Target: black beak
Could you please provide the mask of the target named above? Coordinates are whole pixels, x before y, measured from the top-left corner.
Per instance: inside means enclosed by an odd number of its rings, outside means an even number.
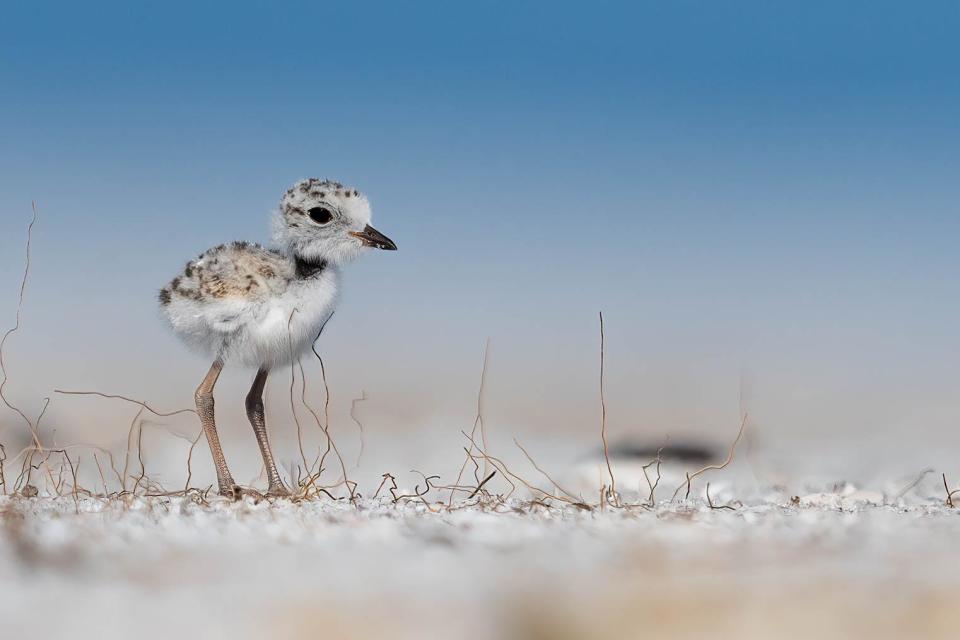
[[[396,244],[387,237],[369,225],[366,225],[363,231],[355,232],[351,231],[349,234],[359,239],[365,246],[372,247],[384,250],[397,250]]]

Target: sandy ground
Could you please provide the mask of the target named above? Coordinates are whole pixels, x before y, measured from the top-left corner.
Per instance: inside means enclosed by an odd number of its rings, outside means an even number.
[[[199,503],[183,498],[87,499],[1,498],[0,611],[5,638],[40,632],[77,638],[262,637],[413,638],[874,637],[954,638],[960,625],[960,510],[945,507],[932,482],[908,495],[894,497],[848,487],[795,500],[785,496],[714,510],[699,500],[659,503],[655,508],[584,510],[569,506],[547,508],[515,500],[491,509],[472,505],[452,510],[414,500],[394,504],[390,499],[293,504],[285,500]]]

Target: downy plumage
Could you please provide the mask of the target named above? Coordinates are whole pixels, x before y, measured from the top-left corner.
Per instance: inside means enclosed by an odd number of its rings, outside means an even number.
[[[337,304],[340,268],[360,255],[365,246],[395,251],[397,245],[370,226],[371,212],[368,199],[356,190],[331,180],[311,179],[298,182],[285,193],[273,218],[273,248],[245,242],[234,242],[209,249],[187,264],[181,274],[159,292],[162,312],[176,334],[192,348],[215,360],[196,396],[198,410],[214,456],[221,493],[237,496],[241,491],[232,480],[217,439],[213,416],[213,386],[224,364],[234,363],[259,369],[247,402],[248,413],[264,457],[272,494],[286,494],[275,467],[266,438],[261,394],[269,369],[292,362],[308,350]]]

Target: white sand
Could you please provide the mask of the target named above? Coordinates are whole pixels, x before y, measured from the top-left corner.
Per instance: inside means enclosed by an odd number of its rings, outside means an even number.
[[[932,478],[903,497],[849,487],[792,501],[787,495],[728,510],[713,510],[700,502],[659,504],[655,509],[585,511],[570,507],[548,509],[512,503],[494,511],[471,507],[433,512],[417,501],[363,500],[356,504],[327,501],[295,505],[286,501],[229,503],[216,498],[208,507],[180,498],[118,500],[1,498],[3,543],[0,549],[0,613],[5,638],[33,632],[72,638],[272,637],[508,638],[625,637],[955,637],[960,621],[960,510],[946,508]]]

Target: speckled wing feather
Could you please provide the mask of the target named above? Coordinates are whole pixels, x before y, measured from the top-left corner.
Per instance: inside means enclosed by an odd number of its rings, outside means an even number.
[[[209,303],[230,299],[244,299],[254,302],[265,297],[283,292],[295,275],[292,263],[281,254],[251,243],[237,242],[215,247],[205,252],[187,264],[182,275],[175,278],[160,294],[161,302],[169,305],[169,300],[178,296],[200,303]]]

